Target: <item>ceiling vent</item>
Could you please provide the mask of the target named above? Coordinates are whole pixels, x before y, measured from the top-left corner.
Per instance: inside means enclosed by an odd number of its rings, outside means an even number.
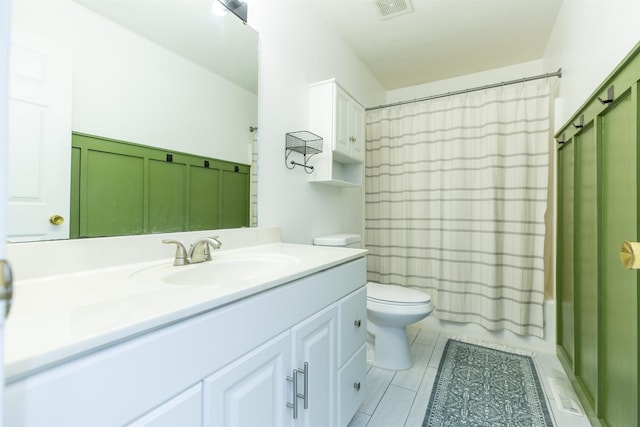
[[[408,13],[412,12],[412,8],[410,0],[376,0],[376,4],[378,8],[383,19],[387,19]]]

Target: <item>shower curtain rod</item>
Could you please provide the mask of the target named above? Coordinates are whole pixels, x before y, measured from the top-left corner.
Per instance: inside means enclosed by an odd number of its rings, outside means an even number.
[[[513,80],[472,88],[450,92],[414,99],[387,104],[366,108],[365,111],[375,110],[395,106],[418,102],[456,95],[498,87],[508,85],[527,82],[528,81],[553,77],[562,78],[562,70],[560,67],[556,72],[543,74],[519,79]]]

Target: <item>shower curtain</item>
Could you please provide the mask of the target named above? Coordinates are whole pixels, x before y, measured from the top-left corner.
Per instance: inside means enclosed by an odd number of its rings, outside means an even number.
[[[544,262],[545,213],[547,198],[550,121],[549,83],[545,80],[530,82],[368,111],[366,119],[365,240],[368,250],[368,280],[422,289],[431,295],[436,309],[433,315],[443,320],[477,323],[490,330],[506,329],[521,335],[543,336]]]

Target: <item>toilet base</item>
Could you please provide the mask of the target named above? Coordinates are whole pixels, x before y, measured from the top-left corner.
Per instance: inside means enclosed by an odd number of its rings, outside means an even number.
[[[374,324],[369,319],[368,324],[368,328],[373,337],[373,344],[374,356],[370,362],[374,366],[385,369],[396,370],[400,370],[409,369],[413,364],[406,331],[406,327],[386,327]]]

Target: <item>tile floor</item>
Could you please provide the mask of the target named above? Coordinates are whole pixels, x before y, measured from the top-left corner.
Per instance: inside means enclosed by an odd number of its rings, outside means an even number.
[[[369,367],[367,394],[364,401],[348,427],[421,427],[441,357],[447,340],[451,336],[409,326],[408,332],[414,364],[410,369],[402,371],[387,370],[374,367]],[[549,382],[549,378],[567,378],[555,354],[538,353],[533,356],[547,399],[553,422],[556,427],[590,427],[591,425],[585,415],[577,415],[561,410],[555,401]]]

